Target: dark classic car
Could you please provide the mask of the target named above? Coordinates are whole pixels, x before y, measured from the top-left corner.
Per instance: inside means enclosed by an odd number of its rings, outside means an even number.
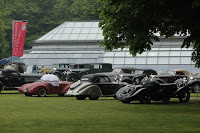
[[[0,91],[4,89],[10,89],[19,88],[21,86],[26,83],[31,83],[41,78],[42,75],[40,74],[27,74],[19,73],[17,70],[13,69],[0,69]]]
[[[78,81],[71,85],[69,90],[65,93],[65,95],[72,96],[77,96],[75,97],[79,100],[85,100],[86,97],[89,97],[90,100],[99,100],[97,99],[101,96],[111,96],[115,97],[116,93],[119,89],[127,84],[123,82],[111,82],[111,81],[108,76],[107,76],[103,74],[91,74],[83,76],[82,76],[81,80]]]
[[[163,80],[168,83],[174,83],[176,80],[186,78],[187,80],[188,87],[189,87],[192,92],[195,92],[200,91],[200,77],[198,76],[190,76],[190,74],[187,70],[181,69],[172,69],[167,71],[169,72],[164,74],[158,75],[153,75],[150,77],[155,78],[159,78]]]
[[[60,80],[66,80],[67,73],[71,72],[69,68],[53,68],[47,73],[49,74],[53,74],[57,76]]]
[[[67,82],[68,81],[70,81],[74,82],[78,80],[84,75],[97,73],[110,72],[112,71],[112,64],[108,63],[87,63],[85,64],[71,64],[69,67],[71,72],[68,73],[66,77]]]
[[[131,78],[129,78],[129,75],[133,76],[132,75],[135,71],[137,68],[131,67],[117,67],[115,68],[114,68],[112,72],[102,73],[108,76],[111,80],[112,81],[117,81],[131,83],[129,84],[133,83]]]
[[[58,77],[56,75],[50,74],[46,74],[41,77],[40,80],[37,81],[33,83],[29,83],[25,84],[19,88],[19,92],[21,92],[25,94],[27,96],[38,95],[40,97],[44,97],[48,94],[58,94],[60,96],[64,96],[64,94],[69,88],[72,83],[70,82],[64,81],[60,81]]]
[[[124,87],[117,91],[116,95],[118,99],[124,103],[129,103],[134,100],[139,100],[141,104],[142,103],[150,103],[151,100],[158,101],[169,101],[171,97],[175,98],[179,98],[179,101],[182,102],[188,102],[190,98],[190,95],[188,86],[184,86],[178,85],[181,87],[178,87],[177,83],[167,83],[161,79],[155,79],[149,78],[145,80],[143,85],[131,85],[131,84]]]

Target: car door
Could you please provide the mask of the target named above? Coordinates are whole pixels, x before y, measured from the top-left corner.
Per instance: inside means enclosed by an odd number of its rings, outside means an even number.
[[[110,81],[108,77],[104,76],[106,77],[100,77],[100,81],[97,85],[101,90],[103,95],[105,96],[108,95],[114,95],[117,90],[118,90],[118,86],[117,82],[114,82],[114,83]]]

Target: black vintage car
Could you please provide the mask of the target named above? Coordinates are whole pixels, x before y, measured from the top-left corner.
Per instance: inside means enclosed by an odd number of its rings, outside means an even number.
[[[67,75],[66,78],[67,81],[71,81],[74,82],[78,80],[84,75],[98,73],[111,72],[112,70],[112,64],[108,63],[83,63],[79,64],[71,64],[69,65],[70,71]]]
[[[18,88],[24,84],[27,83],[31,83],[41,78],[42,75],[40,74],[27,74],[19,73],[17,70],[13,69],[0,69],[0,93],[1,91],[1,90],[6,89],[13,89]]]
[[[109,78],[109,77],[103,74],[88,74],[90,75],[86,75],[82,76],[81,80],[78,81],[71,85],[69,90],[65,93],[65,95],[72,96],[77,96],[75,97],[79,100],[85,100],[86,97],[89,97],[90,100],[97,100],[99,97],[104,96],[110,96],[115,97],[116,93],[119,89],[127,84],[123,82],[112,82]]]
[[[179,101],[182,102],[188,102],[190,98],[190,95],[188,86],[184,86],[178,85],[181,87],[178,87],[177,83],[167,83],[164,81],[160,79],[156,78],[157,79],[147,78],[149,79],[145,80],[143,85],[128,85],[124,87],[117,91],[116,95],[118,99],[124,103],[129,103],[134,100],[139,100],[141,104],[142,103],[150,103],[151,100],[158,101],[169,101],[171,97],[172,98],[179,98]]]

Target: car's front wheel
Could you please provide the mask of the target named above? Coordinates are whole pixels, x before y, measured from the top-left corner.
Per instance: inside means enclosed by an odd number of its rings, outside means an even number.
[[[180,91],[179,95],[178,96],[180,102],[188,102],[190,98],[190,94],[189,90],[183,89],[185,90]]]
[[[86,96],[82,95],[78,95],[76,96],[77,100],[85,100],[86,98]]]
[[[131,103],[131,100],[122,100],[122,103]]]
[[[39,89],[38,93],[38,97],[45,97],[47,94],[47,90],[44,88],[40,88],[42,89]]]
[[[75,82],[79,80],[78,79],[76,75],[69,75],[69,78],[68,76],[67,81]]]
[[[149,92],[147,91],[142,91],[139,96],[139,99],[140,103],[145,104],[149,104],[151,100],[151,96]]]

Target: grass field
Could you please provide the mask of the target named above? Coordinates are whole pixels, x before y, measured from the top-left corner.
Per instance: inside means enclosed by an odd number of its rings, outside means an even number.
[[[156,102],[151,102],[151,104],[145,105],[135,101],[130,104],[123,104],[111,98],[101,98],[95,102],[88,99],[81,101],[77,100],[73,97],[57,97],[56,95],[44,97],[27,97],[22,94],[12,93],[9,91],[0,93],[0,133],[36,133],[85,133],[146,133],[195,133],[200,132],[200,103],[199,99],[191,99],[189,103],[180,103],[175,99],[170,100],[170,103]]]

